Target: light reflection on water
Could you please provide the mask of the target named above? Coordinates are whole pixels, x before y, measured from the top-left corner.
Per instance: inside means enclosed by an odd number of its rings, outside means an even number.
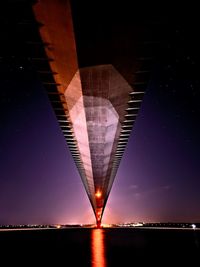
[[[91,234],[91,245],[92,265],[90,266],[95,267],[106,267],[105,247],[104,236],[104,230],[102,229],[92,229]]]

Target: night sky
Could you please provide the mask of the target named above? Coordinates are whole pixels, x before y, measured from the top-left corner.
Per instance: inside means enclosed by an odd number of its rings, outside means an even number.
[[[170,29],[170,37],[164,45],[152,68],[152,73],[142,105],[123,157],[107,203],[103,218],[103,223],[112,223],[132,221],[160,222],[195,222],[200,221],[200,182],[199,175],[200,171],[199,106],[200,68],[198,51],[200,46],[196,32],[197,18],[189,21],[185,18],[179,17]],[[45,90],[31,63],[27,60],[23,61],[15,57],[4,58],[0,57],[0,159],[0,224],[15,224],[94,223],[95,219],[80,177],[59,126]]]

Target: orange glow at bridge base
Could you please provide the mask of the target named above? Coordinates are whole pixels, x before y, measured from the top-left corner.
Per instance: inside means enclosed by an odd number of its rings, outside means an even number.
[[[97,224],[96,222],[97,228],[101,228],[101,221],[99,220],[97,220]]]

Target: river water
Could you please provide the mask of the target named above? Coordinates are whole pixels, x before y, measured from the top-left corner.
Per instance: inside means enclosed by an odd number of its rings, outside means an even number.
[[[171,229],[113,228],[101,229],[79,228],[71,228],[67,229],[62,229],[15,231],[0,232],[0,256],[1,262],[0,266],[49,266],[74,267],[78,266],[83,267],[121,267],[132,266],[137,267],[138,265],[143,266],[200,266],[200,231],[197,229],[193,230]]]

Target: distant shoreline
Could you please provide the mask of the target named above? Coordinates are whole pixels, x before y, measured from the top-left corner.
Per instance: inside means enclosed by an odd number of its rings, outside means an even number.
[[[102,227],[101,229],[105,230],[106,229],[138,229],[143,230],[141,229],[148,230],[181,230],[200,231],[200,228],[182,227],[147,227],[143,226],[129,227],[124,226],[118,227],[119,226],[114,226],[112,227]],[[1,228],[0,231],[1,232],[21,231],[28,231],[45,230],[61,230],[78,229],[97,229],[94,227],[73,227],[73,226],[71,227],[53,228],[43,228],[45,227],[37,228],[16,228]]]

